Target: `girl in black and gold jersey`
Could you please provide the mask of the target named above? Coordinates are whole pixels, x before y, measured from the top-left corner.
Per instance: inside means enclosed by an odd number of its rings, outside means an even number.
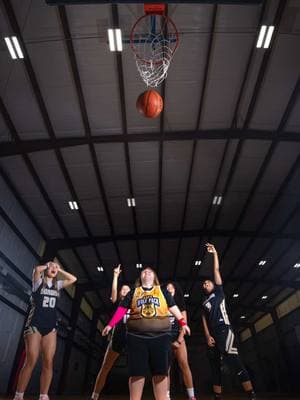
[[[53,371],[53,360],[56,349],[57,323],[56,305],[60,290],[76,282],[77,278],[73,275],[61,269],[57,263],[53,262],[49,262],[45,265],[35,267],[33,274],[32,285],[31,308],[25,326],[24,336],[26,356],[25,363],[20,373],[14,400],[23,400],[24,392],[29,382],[40,352],[42,353],[42,369],[40,381],[40,400],[49,400],[48,395],[48,391],[51,383]],[[57,280],[58,272],[62,276],[63,280]]]
[[[130,309],[130,315],[127,322],[127,335],[129,378],[130,400],[141,400],[146,375],[150,372],[152,376],[153,387],[156,400],[166,400],[166,396],[168,388],[168,383],[167,379],[169,364],[169,355],[171,342],[169,313],[171,312],[177,320],[185,333],[190,334],[190,331],[182,315],[169,292],[161,288],[156,274],[152,268],[147,267],[141,272],[139,281],[137,283],[137,287],[129,292],[121,303],[113,317],[102,333],[103,336],[107,335],[120,319],[126,314],[128,309]]]

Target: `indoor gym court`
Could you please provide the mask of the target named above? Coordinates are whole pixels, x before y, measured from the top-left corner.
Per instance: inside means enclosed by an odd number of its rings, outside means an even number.
[[[0,0],[0,17],[0,205],[0,399],[12,399],[18,389],[26,355],[23,335],[31,310],[33,268],[46,265],[40,276],[48,282],[49,260],[60,265],[57,279],[76,277],[78,282],[60,290],[56,306],[57,320],[57,345],[49,394],[50,400],[91,399],[95,381],[110,339],[101,336],[116,309],[111,300],[111,289],[115,268],[121,264],[118,284],[133,286],[146,266],[154,268],[162,286],[175,281],[182,292],[191,336],[184,336],[196,399],[212,399],[213,376],[208,353],[207,339],[202,323],[204,291],[202,281],[215,279],[214,256],[206,250],[205,243],[213,243],[219,257],[226,307],[239,353],[259,400],[300,398],[300,228],[300,162],[300,0],[201,1],[145,2],[78,0]],[[112,367],[99,400],[122,400],[128,398],[128,347]],[[224,400],[247,398],[237,377],[223,354],[220,368]],[[188,399],[181,368],[173,350],[170,377],[170,395],[167,399]],[[45,358],[43,352],[43,362],[39,359],[26,386],[24,399],[38,399]],[[150,378],[147,376],[143,399],[154,399]]]

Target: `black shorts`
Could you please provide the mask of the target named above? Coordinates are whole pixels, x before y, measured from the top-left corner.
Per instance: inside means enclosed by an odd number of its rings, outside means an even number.
[[[146,376],[150,373],[152,376],[161,375],[167,376],[170,362],[170,357],[171,337],[169,333],[163,334],[153,337],[143,337],[128,333],[127,336],[128,360],[129,376]]]
[[[38,333],[42,336],[45,336],[49,334],[49,333],[57,330],[56,326],[54,327],[45,327],[39,326],[31,325],[27,327],[26,326],[23,335],[25,337],[32,334],[37,333]]]
[[[236,341],[235,336],[230,325],[226,326],[220,327],[214,330],[213,335],[214,338],[216,343],[216,347],[217,347],[221,354],[238,354],[237,345]]]
[[[111,349],[115,352],[120,354],[124,352],[126,348],[126,335],[127,337],[126,330],[126,325],[122,323],[120,326],[119,324],[114,328],[111,340]]]

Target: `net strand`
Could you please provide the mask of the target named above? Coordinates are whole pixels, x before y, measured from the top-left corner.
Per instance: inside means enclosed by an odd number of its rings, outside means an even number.
[[[137,26],[134,32],[133,39],[136,65],[140,76],[148,87],[156,87],[160,85],[167,76],[169,67],[176,49],[178,40],[177,33],[175,25],[168,23],[169,20],[163,17],[153,20],[148,17],[143,19],[143,23]]]

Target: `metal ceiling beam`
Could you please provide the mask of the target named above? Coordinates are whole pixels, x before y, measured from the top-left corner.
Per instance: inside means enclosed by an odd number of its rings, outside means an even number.
[[[231,124],[231,129],[235,129],[236,125],[237,117],[245,87],[247,82],[253,57],[254,52],[256,48],[255,44],[256,40],[256,37],[254,37],[250,52],[248,58],[243,78],[237,99],[235,107]],[[214,186],[213,195],[224,195],[225,190],[228,186],[227,183],[230,178],[230,170],[224,190],[220,187],[219,187],[225,163],[230,146],[231,142],[229,137],[226,141]],[[197,248],[195,252],[194,259],[203,259],[205,255],[205,250],[204,245],[206,241],[211,241],[211,237],[206,238],[200,238]],[[214,210],[213,201],[212,200],[207,212],[204,224],[204,228],[206,228],[209,222],[210,217],[213,216],[212,211]],[[265,11],[266,3],[265,2],[261,8],[259,19],[257,26],[257,31],[261,24]],[[239,146],[240,140],[239,141],[238,146],[235,153],[235,157],[238,158],[241,150],[241,146]],[[194,270],[192,264],[189,271],[196,277],[199,270]],[[219,215],[220,209],[215,213],[213,225],[215,227],[218,215]],[[245,139],[242,135],[239,139]],[[193,284],[190,289],[192,291]],[[232,165],[234,161],[233,158]]]
[[[26,71],[34,94],[44,123],[48,134],[54,144],[56,141],[56,136],[40,89],[36,75],[29,57],[19,25],[10,0],[8,0],[3,4],[11,27],[17,36],[21,44],[24,55],[23,63]],[[60,149],[55,145],[54,151],[59,165],[73,200],[79,202],[79,200],[62,155]],[[93,245],[92,234],[83,211],[80,207],[78,213],[85,229],[88,235],[91,239]],[[93,246],[100,264],[102,264],[102,260],[99,252],[96,246]]]
[[[212,12],[212,17],[210,33],[206,57],[206,64],[204,69],[204,73],[202,81],[203,85],[201,92],[195,131],[196,133],[199,129],[203,112],[204,103],[206,95],[207,88],[210,62],[211,62],[211,55],[213,47],[214,34],[216,23],[218,7],[219,6],[215,5]],[[198,141],[194,138],[188,177],[186,189],[185,194],[184,206],[180,230],[183,231],[185,224],[189,196],[192,176],[195,157],[197,146]],[[180,257],[180,252],[182,244],[182,236],[180,236],[179,240],[175,259],[175,263],[173,271],[173,279],[175,279],[177,274],[178,265]]]
[[[55,141],[48,139],[42,139],[26,140],[22,141],[24,150],[28,153],[66,148],[92,144],[111,143],[130,143],[149,142],[182,141],[195,140],[199,141],[204,140],[222,140],[237,139],[270,141],[274,140],[276,135],[276,140],[284,142],[291,142],[300,143],[300,132],[282,132],[279,134],[275,131],[244,129],[237,129],[220,129],[208,130],[186,131],[179,131],[165,132],[163,129],[163,135],[160,133],[151,133],[129,134],[125,136],[124,134],[110,135],[94,135],[89,138],[85,137],[69,137],[63,138],[57,137]],[[14,141],[1,142],[0,151],[0,157],[6,157],[21,154],[20,150]]]
[[[275,134],[274,140],[266,156],[248,196],[242,211],[239,217],[238,222],[235,226],[235,230],[240,225],[255,192],[267,168],[278,143],[277,140],[277,136],[281,134],[285,124],[295,102],[295,90],[286,109],[281,122]],[[249,129],[249,124],[255,109],[256,103],[262,84],[271,54],[271,50],[264,53],[262,62],[256,81],[250,103],[247,112],[243,126],[243,129]],[[243,137],[239,142],[233,159],[231,164],[230,169],[222,195],[226,196],[235,173],[243,146],[244,146],[245,141]],[[256,50],[254,41],[248,60],[247,66],[239,96],[232,123],[232,128],[237,120],[237,114],[242,96],[244,86],[247,80],[254,51]],[[273,44],[278,34],[281,19],[286,2],[282,0],[279,3],[274,20],[274,25],[277,27],[272,41]],[[212,227],[215,228],[219,216],[223,207],[222,203],[216,213]],[[224,259],[224,253],[227,252],[232,241],[232,239],[230,239],[220,260]],[[264,11],[264,6],[262,9],[259,25],[262,19]]]
[[[123,69],[122,55],[121,52],[116,52],[117,71],[118,79],[119,92],[121,112],[122,126],[123,136],[127,137],[128,135],[127,121],[126,104],[125,87]],[[129,144],[125,140],[124,145],[126,164],[126,168],[128,181],[129,191],[129,197],[134,199],[134,192],[133,187],[131,167],[129,149]],[[116,3],[111,6],[112,16],[114,28],[119,28],[119,22],[118,7]],[[135,207],[131,207],[135,234],[138,234],[138,229],[136,212]],[[138,239],[136,239],[136,245],[138,258],[141,259],[140,245]]]
[[[264,279],[248,279],[234,278],[229,282],[238,285],[245,283],[250,284],[254,283],[256,284],[265,285],[271,288],[279,287],[280,288],[288,288],[298,290],[300,290],[300,281],[288,280]],[[111,286],[109,286],[102,280],[95,280],[91,283],[87,282],[79,282],[76,284],[81,286],[83,291],[86,292],[91,291],[97,289],[99,290],[104,289],[110,289]],[[192,280],[191,277],[179,278],[175,282],[179,284],[184,284]],[[207,276],[202,275],[197,278],[198,282],[207,279]],[[164,278],[165,283],[172,280],[172,276]],[[128,285],[134,285],[135,279],[134,280],[126,281]],[[234,306],[238,307],[240,304],[238,299],[236,299],[238,303],[234,303]],[[247,307],[251,307],[251,305],[247,305]],[[195,305],[199,303],[196,301]],[[193,305],[191,302],[188,304]]]
[[[47,4],[52,5],[76,5],[83,4],[87,5],[90,4],[113,4],[117,3],[124,4],[139,4],[148,3],[148,1],[136,0],[45,0]],[[256,5],[262,2],[264,0],[186,0],[183,2],[193,4],[214,4],[219,3],[217,4],[238,5]],[[165,3],[182,3],[182,0],[166,0]],[[151,0],[150,3],[161,3],[161,0]]]
[[[85,101],[81,81],[76,57],[71,34],[67,14],[64,6],[60,6],[58,9],[60,20],[63,30],[65,41],[70,63],[73,78],[77,95],[85,132],[85,136],[89,148],[99,190],[101,195],[112,236],[115,232],[107,198],[103,182],[98,163],[97,156],[92,138],[91,129],[90,125]],[[118,262],[122,264],[119,248],[116,242],[114,240],[114,244],[118,260]]]
[[[226,230],[218,229],[212,230],[209,229],[205,230],[195,230],[177,231],[145,233],[133,234],[126,234],[111,236],[94,236],[94,243],[104,243],[116,241],[129,241],[144,240],[167,239],[177,238],[181,236],[184,238],[190,238],[209,235],[223,237],[230,237],[234,236],[239,238],[243,237],[250,238],[254,236],[257,238],[283,239],[300,240],[300,233],[289,234],[266,232],[260,232],[258,236],[256,232],[239,230],[240,231],[232,230]],[[90,239],[87,235],[86,237],[75,237],[73,238],[69,237],[62,239],[53,239],[48,241],[58,249],[66,249],[71,247],[90,246]]]
[[[54,149],[57,160],[59,164],[65,180],[73,199],[78,202],[78,198],[63,158],[61,152],[56,143],[56,138],[52,124],[39,86],[20,28],[10,0],[8,0],[3,4],[12,30],[19,39],[24,55],[23,63],[26,71],[40,111],[44,123],[48,134],[54,145]],[[42,195],[63,233],[65,237],[69,236],[59,216],[32,163],[28,155],[22,146],[22,142],[1,99],[0,107],[6,123],[15,142],[22,151],[22,156],[35,182],[40,190]],[[83,211],[80,207],[78,212],[88,235],[92,239],[92,235]],[[74,249],[74,253],[82,268],[90,279],[92,279],[77,251]],[[96,246],[94,247],[97,257],[100,263],[102,264],[101,256]],[[102,302],[101,294],[97,293],[100,300]]]
[[[28,169],[31,176],[35,184],[39,190],[45,202],[49,208],[51,212],[66,240],[68,240],[69,236],[67,231],[60,218],[51,200],[34,167],[27,153],[23,150],[22,146],[22,142],[17,131],[0,96],[0,112],[6,125],[9,130],[10,134],[13,138],[20,151],[25,164]],[[92,282],[92,278],[89,273],[84,264],[76,249],[70,246],[74,253],[82,269],[85,273],[90,281]],[[100,301],[103,302],[102,297],[98,294]]]

